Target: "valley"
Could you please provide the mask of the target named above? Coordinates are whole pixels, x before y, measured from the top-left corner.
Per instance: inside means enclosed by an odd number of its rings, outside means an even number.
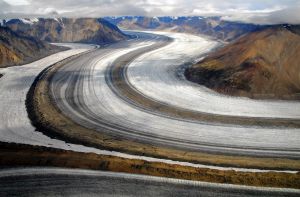
[[[221,16],[116,16],[94,17],[58,17],[52,17],[9,18],[1,20],[0,37],[0,195],[9,196],[47,195],[51,196],[64,195],[69,196],[80,195],[97,196],[100,191],[102,195],[154,196],[298,196],[300,192],[300,105],[299,101],[300,85],[299,65],[300,39],[298,24],[260,24],[226,20]]]

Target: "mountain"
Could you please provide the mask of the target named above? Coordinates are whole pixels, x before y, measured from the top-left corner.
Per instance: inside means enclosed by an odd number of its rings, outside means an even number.
[[[98,44],[109,43],[127,39],[129,37],[121,32],[118,27],[114,25],[103,19],[89,18],[50,18],[46,19],[42,18],[36,19],[13,19],[3,22],[3,25],[8,27],[14,31],[20,34],[25,34],[47,42],[74,42],[89,43]]]
[[[51,54],[65,49],[66,48],[54,46],[31,37],[18,34],[6,27],[0,27],[0,67],[6,67],[16,65],[24,64],[38,59],[47,56]]]
[[[123,17],[105,17],[105,19],[121,28],[128,29],[137,29],[166,30],[174,32],[183,32],[195,34],[202,34],[211,36],[224,41],[231,41],[247,33],[255,31],[264,28],[264,26],[234,22],[226,21],[219,17],[200,17],[196,16],[188,17],[172,17],[168,16],[162,17],[155,17],[133,16],[125,16]]]
[[[189,80],[206,86],[222,93],[239,96],[246,96],[251,98],[286,99],[300,99],[300,45],[300,36],[296,30],[299,30],[299,26],[284,26],[271,27],[251,33],[243,37],[213,53],[201,61],[186,70],[185,75]]]

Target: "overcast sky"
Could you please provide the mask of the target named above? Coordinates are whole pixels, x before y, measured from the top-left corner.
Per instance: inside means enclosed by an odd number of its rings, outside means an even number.
[[[300,24],[300,0],[0,0],[0,18],[30,17],[51,17],[55,15],[69,17],[90,17],[113,16],[135,15],[150,16],[223,16],[224,19],[229,20],[249,22],[263,24],[274,24],[283,23]]]

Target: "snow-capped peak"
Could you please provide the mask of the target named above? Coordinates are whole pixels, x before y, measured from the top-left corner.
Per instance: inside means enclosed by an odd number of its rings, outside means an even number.
[[[29,18],[20,18],[19,20],[23,22],[25,24],[30,24],[31,25],[39,21],[39,19],[37,18],[27,19]]]
[[[156,21],[159,21],[159,18],[155,16],[155,17],[152,18]]]

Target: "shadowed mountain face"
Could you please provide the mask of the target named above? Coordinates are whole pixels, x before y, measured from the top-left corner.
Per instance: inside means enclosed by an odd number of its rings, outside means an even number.
[[[106,17],[105,19],[114,24],[122,28],[127,29],[141,29],[162,30],[166,30],[174,32],[183,32],[195,34],[203,34],[207,35],[226,41],[231,41],[247,33],[255,31],[263,28],[263,26],[233,22],[225,21],[220,18],[222,17],[158,17],[154,17],[132,16],[127,16],[125,17]]]
[[[43,40],[49,42],[74,42],[89,43],[98,44],[109,43],[127,39],[125,38],[129,37],[124,34],[114,25],[110,23],[103,19],[87,18],[60,18],[44,19],[40,18],[38,19],[14,19],[4,23],[4,25],[10,28],[15,32],[24,34],[29,35],[38,39]]]
[[[300,99],[300,77],[299,73],[300,69],[300,37],[297,33],[299,27],[295,26],[276,26],[260,31],[254,32],[247,35],[228,45],[207,57],[197,64],[186,70],[185,75],[190,80],[206,86],[222,93],[239,96],[245,96],[253,98],[263,98],[296,99]]]
[[[24,64],[36,60],[40,58],[62,50],[65,48],[54,46],[38,40],[32,37],[17,34],[6,27],[0,27],[0,67],[5,67],[15,65]]]

